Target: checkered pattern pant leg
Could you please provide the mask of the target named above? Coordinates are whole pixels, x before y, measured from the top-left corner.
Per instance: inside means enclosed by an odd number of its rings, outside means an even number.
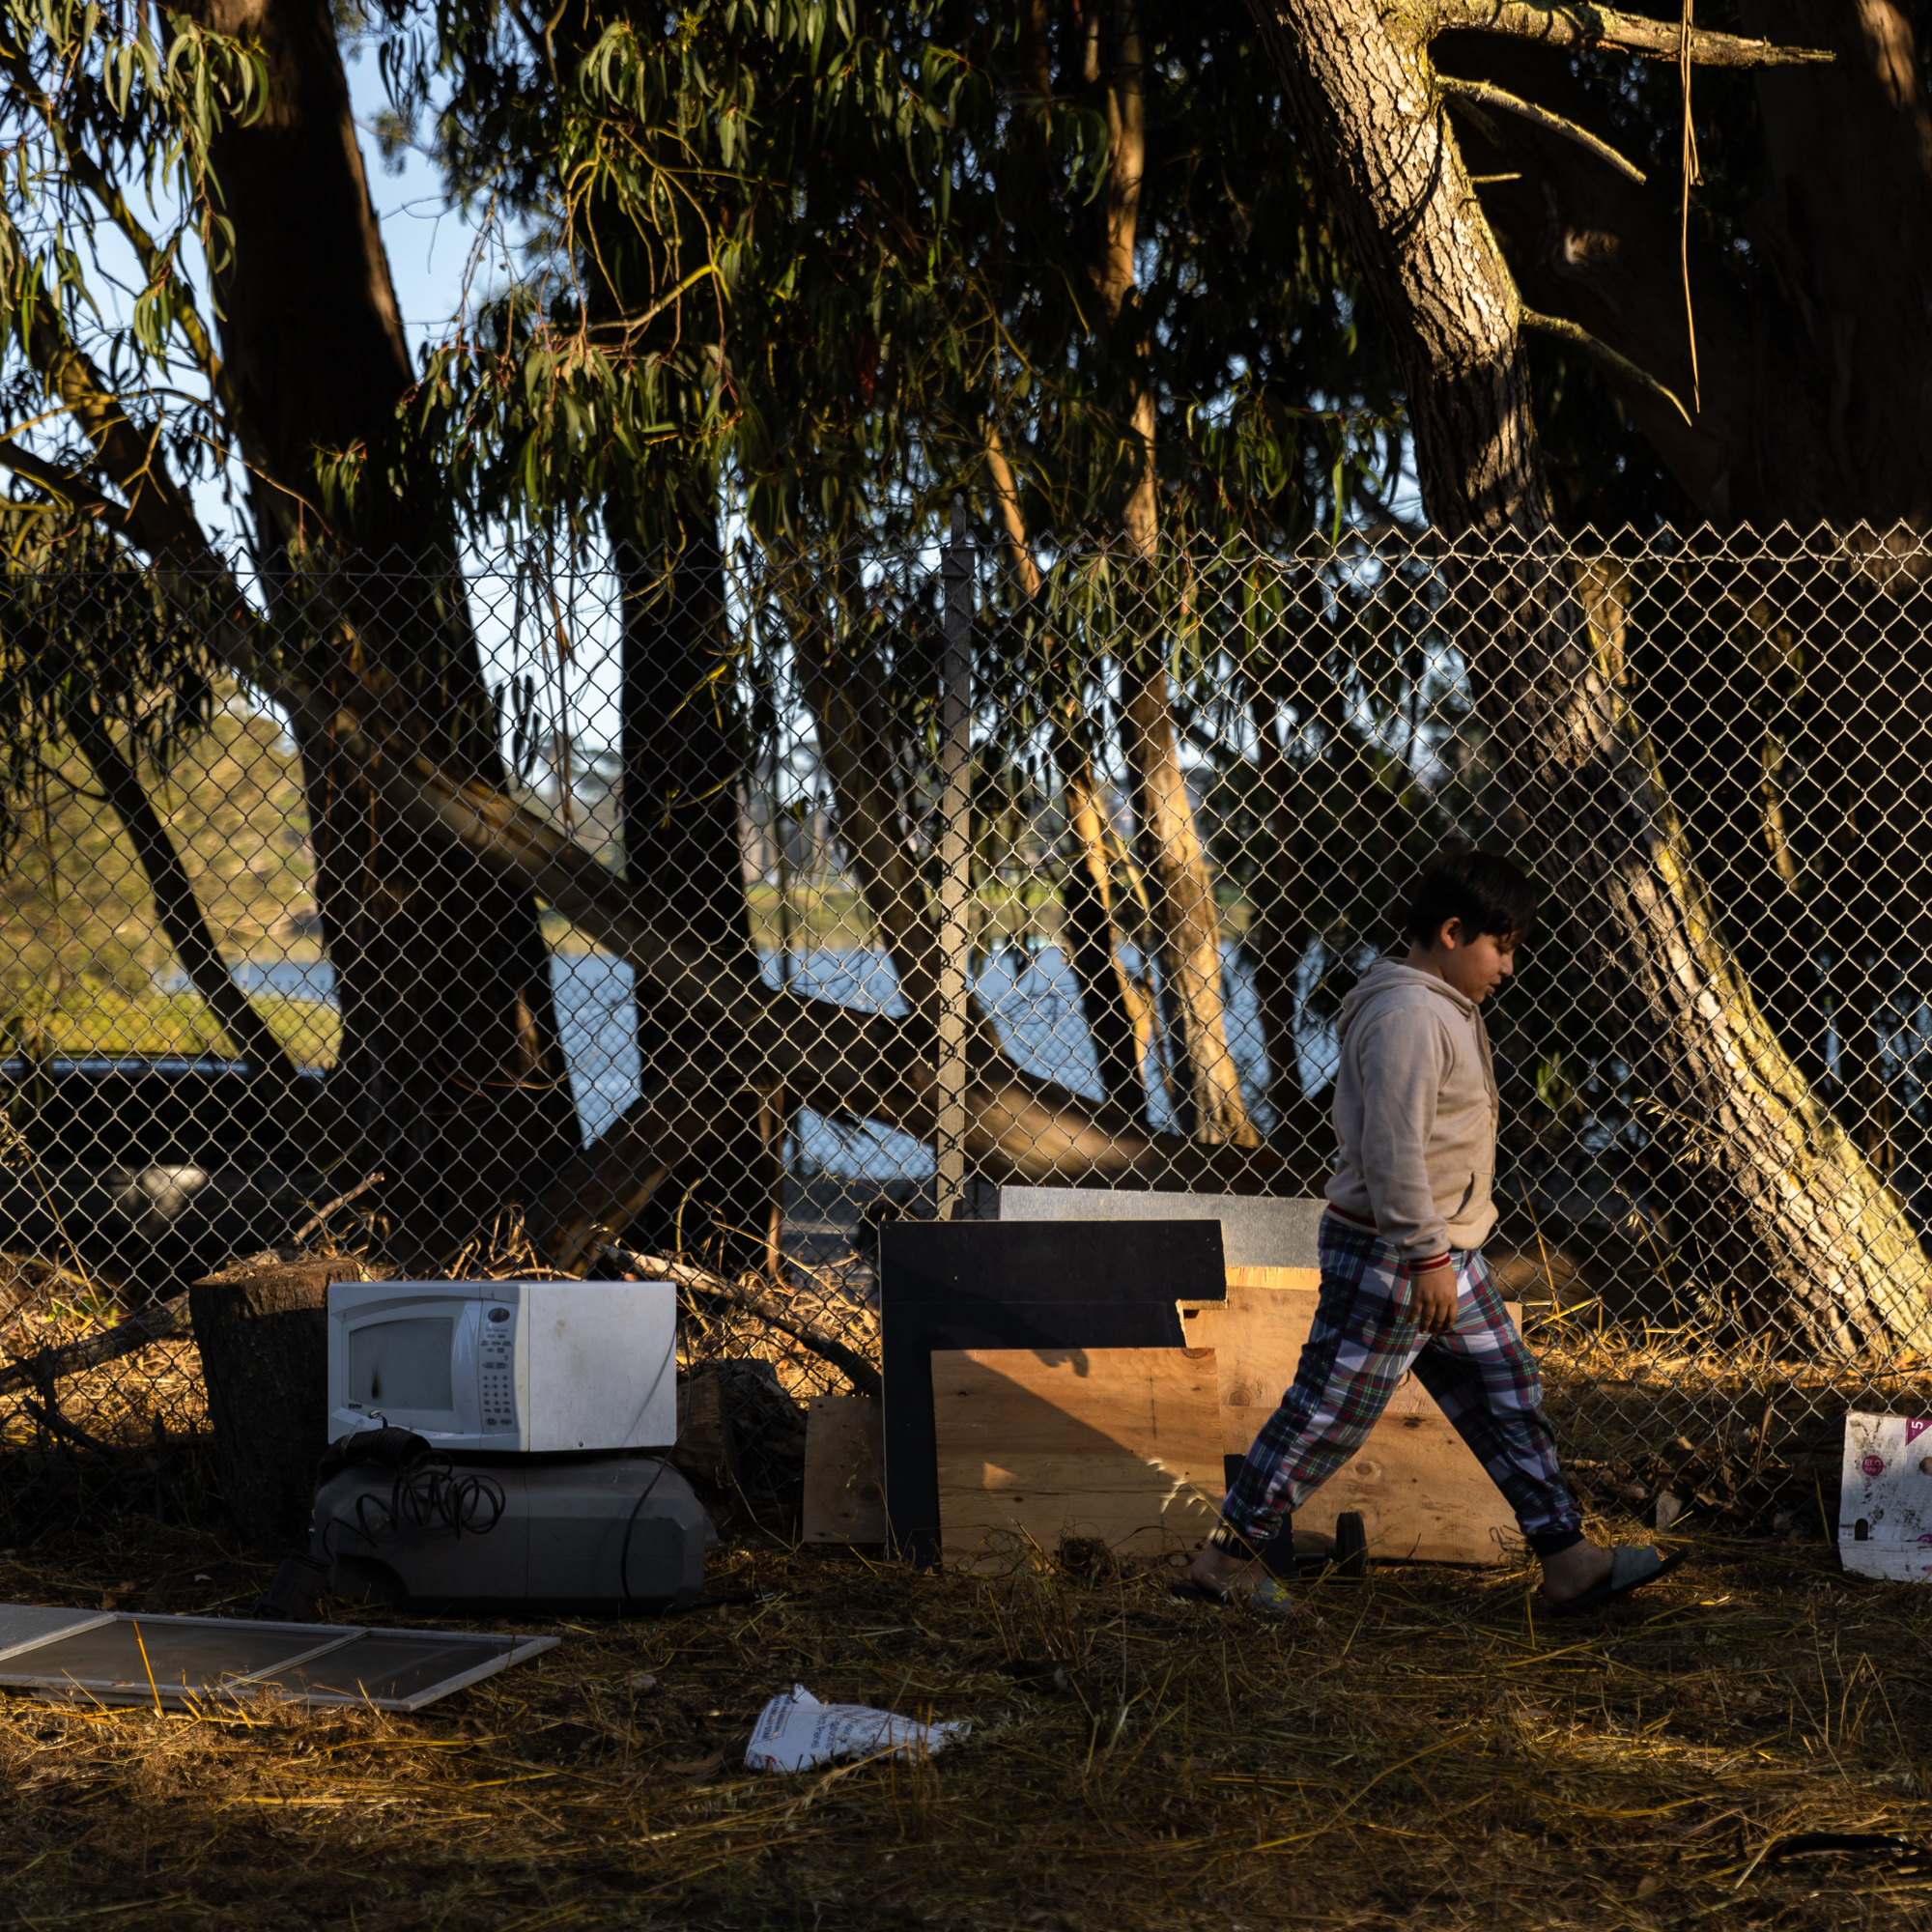
[[[1224,1520],[1253,1545],[1267,1541],[1321,1485],[1356,1453],[1410,1367],[1505,1495],[1525,1536],[1576,1530],[1581,1519],[1561,1476],[1552,1434],[1543,1415],[1541,1379],[1535,1363],[1510,1321],[1489,1266],[1479,1250],[1453,1253],[1459,1295],[1455,1323],[1445,1335],[1430,1336],[1409,1319],[1407,1266],[1391,1245],[1330,1215],[1321,1222],[1321,1300],[1293,1385],[1256,1439],[1224,1504]]]

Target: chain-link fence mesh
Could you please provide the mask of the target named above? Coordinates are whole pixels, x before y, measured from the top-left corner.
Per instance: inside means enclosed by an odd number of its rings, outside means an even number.
[[[1932,1340],[1927,1156],[1932,808],[1924,557],[1911,545],[1697,534],[1448,554],[1391,529],[1294,551],[1170,543],[1155,559],[959,529],[927,550],[776,554],[743,542],[571,565],[541,554],[429,579],[342,559],[277,582],[74,559],[0,581],[0,723],[11,755],[0,1007],[4,1065],[0,1510],[14,1540],[95,1503],[189,1514],[207,1501],[206,1415],[180,1296],[194,1276],[256,1249],[354,1253],[397,1275],[631,1271],[671,1264],[687,1301],[687,1361],[729,1361],[775,1471],[796,1463],[798,1402],[858,1383],[876,1357],[875,1234],[882,1217],[994,1214],[1002,1182],[1318,1194],[1330,1164],[1326,1103],[1341,996],[1396,933],[1393,911],[1420,862],[1458,839],[1514,851],[1543,884],[1546,917],[1490,1015],[1504,1101],[1496,1266],[1527,1312],[1572,1466],[1596,1503],[1647,1506],[1665,1491],[1736,1527],[1818,1526],[1848,1402],[1909,1402]]]

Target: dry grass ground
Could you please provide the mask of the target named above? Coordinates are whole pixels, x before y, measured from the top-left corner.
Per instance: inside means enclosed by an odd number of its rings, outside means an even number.
[[[391,1928],[686,1927],[731,1928],[1295,1926],[1787,1927],[1932,1924],[1932,1861],[1919,1870],[1766,1855],[1801,1831],[1932,1833],[1926,1763],[1932,1752],[1932,1595],[1846,1579],[1824,1546],[1700,1545],[1693,1565],[1606,1621],[1576,1625],[1532,1613],[1523,1574],[1401,1571],[1302,1587],[1298,1613],[1279,1624],[1170,1603],[1162,1574],[1027,1569],[1001,1579],[931,1575],[755,1540],[721,1553],[699,1608],[661,1622],[554,1624],[561,1648],[413,1718],[255,1708],[219,1721],[9,1700],[0,1710],[2,1920],[34,1927],[124,1922],[386,1932]],[[0,1558],[0,1599],[243,1611],[264,1576],[197,1535],[132,1524],[67,1566]],[[974,1720],[973,1738],[924,1764],[877,1763],[788,1779],[746,1774],[740,1754],[762,1702],[798,1679],[820,1695]]]

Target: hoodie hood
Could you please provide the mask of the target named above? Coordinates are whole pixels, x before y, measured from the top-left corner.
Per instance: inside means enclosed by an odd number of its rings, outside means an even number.
[[[1415,989],[1438,996],[1467,1019],[1480,1018],[1476,1005],[1437,976],[1407,966],[1399,960],[1383,957],[1376,960],[1345,998],[1340,1010],[1338,1039],[1344,1039],[1353,1019],[1368,1004],[1387,994]]]

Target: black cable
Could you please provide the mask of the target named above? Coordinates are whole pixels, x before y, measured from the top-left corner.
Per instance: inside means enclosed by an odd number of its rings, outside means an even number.
[[[676,1418],[674,1406],[674,1443],[659,1458],[657,1470],[650,1482],[635,1502],[628,1518],[620,1550],[620,1597],[623,1614],[630,1614],[635,1605],[628,1584],[628,1556],[637,1518],[668,1465],[668,1460],[682,1435],[682,1419]],[[674,1323],[672,1360],[674,1388],[676,1364],[684,1334],[685,1312],[681,1296],[674,1299]]]
[[[353,1530],[375,1548],[407,1526],[429,1532],[443,1526],[459,1537],[467,1530],[475,1535],[488,1534],[497,1526],[508,1505],[504,1490],[495,1479],[481,1472],[458,1475],[445,1455],[421,1453],[396,1470],[384,1523],[373,1528],[366,1514],[372,1504],[381,1511],[384,1505],[367,1491],[355,1497],[355,1522],[331,1516],[323,1535],[324,1551],[331,1556],[326,1529],[336,1524]]]
[[[500,1485],[482,1472],[458,1475],[445,1455],[420,1455],[398,1469],[392,1486],[391,1510],[396,1522],[428,1531],[445,1525],[459,1538],[466,1529],[476,1535],[488,1534],[499,1523],[506,1507],[506,1495]],[[488,1520],[479,1520],[487,1508]]]
[[[628,1582],[628,1556],[636,1521],[643,1504],[647,1501],[668,1465],[668,1460],[661,1458],[651,1480],[637,1499],[628,1518],[620,1552],[620,1592],[624,1614],[631,1614],[634,1605]]]

